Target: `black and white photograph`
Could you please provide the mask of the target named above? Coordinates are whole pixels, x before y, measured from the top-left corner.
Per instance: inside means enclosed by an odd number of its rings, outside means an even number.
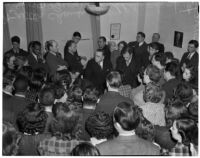
[[[1,44],[2,52],[2,125],[2,156],[8,156],[132,156],[198,156],[198,121],[199,93],[198,89],[199,51],[199,1],[193,1],[71,1],[18,1],[1,1],[2,13],[2,40]]]

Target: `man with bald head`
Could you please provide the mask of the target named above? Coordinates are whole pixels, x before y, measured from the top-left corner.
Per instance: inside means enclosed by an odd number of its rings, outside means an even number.
[[[164,54],[164,45],[161,43],[159,43],[160,35],[159,33],[154,33],[152,37],[152,43],[155,42],[157,42],[159,46],[159,52],[163,52]]]

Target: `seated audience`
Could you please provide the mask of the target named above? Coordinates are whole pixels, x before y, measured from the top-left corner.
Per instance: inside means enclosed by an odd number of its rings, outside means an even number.
[[[47,115],[47,119],[45,128],[44,132],[46,133],[46,132],[48,133],[49,132],[50,124],[53,119],[52,109],[55,99],[55,93],[53,88],[44,88],[40,91],[39,96],[39,102],[40,106],[42,106],[43,107],[45,112]]]
[[[167,81],[163,84],[162,88],[165,92],[166,96],[165,99],[165,103],[170,97],[171,99],[173,95],[174,87],[175,89],[180,82],[179,77],[180,73],[180,69],[178,64],[177,63],[172,61],[172,62],[167,63],[164,70],[164,79]]]
[[[157,146],[152,143],[148,141],[138,137],[135,133],[135,129],[138,127],[140,120],[140,116],[138,107],[137,107],[132,104],[126,103],[127,102],[122,102],[115,107],[113,114],[114,127],[115,127],[119,134],[119,136],[110,140],[104,142],[98,145],[97,146],[102,156],[103,155],[158,155],[160,154],[159,149]]]
[[[65,156],[70,155],[71,152],[73,148],[77,145],[83,141],[79,140],[79,136],[81,132],[78,126],[78,123],[79,117],[75,112],[70,110],[65,104],[62,104],[62,108],[59,108],[59,112],[57,114],[56,118],[53,120],[52,120],[50,128],[51,134],[52,136],[49,138],[44,139],[44,140],[39,143],[38,150],[41,156]]]
[[[89,143],[85,142],[83,143],[82,143],[78,145],[72,150],[71,155],[72,156],[100,156],[100,152],[99,151],[96,147]]]
[[[19,145],[20,139],[21,141],[21,136],[14,126],[11,123],[7,122],[3,122],[3,127],[2,125],[3,130],[2,145],[2,155],[5,156],[14,156],[18,155]]]
[[[194,121],[190,119],[186,119],[182,118],[183,119],[178,119],[174,121],[172,127],[170,128],[173,139],[175,139],[177,142],[176,146],[169,151],[169,155],[172,156],[191,156],[189,146],[194,135],[193,134],[193,133],[197,127],[198,128]],[[196,139],[198,139],[197,137]]]
[[[93,87],[88,87],[84,92],[82,97],[83,101],[83,108],[80,112],[80,115],[82,115],[81,123],[84,128],[83,129],[83,133],[81,135],[81,139],[84,140],[89,141],[90,139],[90,137],[88,133],[86,132],[85,127],[85,123],[88,117],[94,113],[98,99],[99,99],[99,92]]]
[[[119,73],[115,71],[113,71],[108,74],[106,78],[106,82],[108,90],[108,92],[104,93],[100,98],[98,105],[96,107],[95,112],[99,111],[103,111],[111,115],[112,115],[114,109],[116,105],[120,103],[121,102],[127,102],[131,104],[133,104],[132,103],[131,99],[128,98],[120,95],[119,90],[120,85],[121,87],[121,77]]]
[[[45,138],[49,136],[45,134],[42,133],[44,132],[47,119],[47,115],[42,107],[40,107],[40,105],[36,103],[33,103],[28,105],[27,106],[22,112],[20,112],[17,118],[17,124],[20,132],[24,134],[23,135],[19,145],[19,155],[34,156],[38,155],[37,148],[39,141],[41,141]]]
[[[101,144],[101,143],[106,141],[110,139],[112,139],[114,133],[114,128],[112,119],[110,115],[104,112],[98,112],[98,113],[90,115],[87,119],[85,123],[85,128],[90,136],[91,145],[92,143],[95,147],[97,144]]]

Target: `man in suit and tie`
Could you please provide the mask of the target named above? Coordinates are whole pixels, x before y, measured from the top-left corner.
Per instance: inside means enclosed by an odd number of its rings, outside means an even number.
[[[41,67],[45,69],[47,73],[49,71],[48,68],[48,66],[43,62],[45,62],[43,58],[42,59],[41,47],[41,43],[38,41],[33,41],[32,43],[31,50],[32,50],[27,57],[29,65],[34,69],[40,68]]]
[[[117,105],[114,110],[113,115],[113,120],[115,129],[118,131],[119,135],[111,140],[106,141],[98,145],[97,146],[102,156],[103,155],[159,155],[160,151],[159,147],[155,145],[151,142],[138,137],[135,133],[135,130],[138,126],[141,118],[139,110],[139,108],[133,104],[125,103],[127,102],[122,102]]]
[[[63,60],[63,59],[58,56],[57,57],[58,49],[58,43],[54,40],[49,40],[51,41],[47,41],[46,46],[48,52],[47,53],[46,58],[46,62],[49,68],[50,73],[49,71],[50,76],[54,75],[56,73],[57,69],[61,69],[69,67],[68,66],[67,62]]]
[[[17,36],[13,36],[11,39],[12,44],[12,48],[4,54],[9,53],[11,52],[15,54],[15,56],[25,56],[25,58],[28,54],[28,52],[27,52],[22,49],[20,49],[20,38]]]
[[[138,67],[142,67],[146,68],[146,67],[149,63],[149,54],[147,49],[148,45],[147,44],[144,40],[145,40],[145,34],[142,32],[138,32],[136,37],[136,41],[132,42],[131,42],[127,45],[133,47],[136,60],[137,60],[139,65],[138,66]]]
[[[185,52],[182,57],[181,59],[180,66],[182,70],[182,72],[185,68],[186,64],[190,64],[196,67],[198,67],[198,62],[199,56],[197,52],[198,46],[199,46],[198,41],[194,40],[190,40],[188,44],[188,52]]]
[[[111,53],[109,48],[107,44],[106,46],[106,38],[104,36],[100,36],[98,40],[98,45],[99,49],[103,50],[104,52],[105,60],[111,61]]]
[[[106,87],[106,78],[107,74],[111,71],[112,67],[112,65],[110,61],[109,60],[105,60],[104,51],[98,49],[95,53],[95,57],[89,61],[88,62],[85,70],[84,77],[86,79],[87,79],[92,82],[97,89],[102,93],[103,93]]]
[[[137,87],[139,84],[137,80],[137,74],[138,74],[140,69],[140,65],[138,61],[138,58],[136,58],[134,52],[133,53],[133,48],[129,46],[127,46],[123,48],[122,51],[123,58],[122,58],[119,60],[117,62],[116,70],[121,74],[122,78],[122,84],[125,85],[129,85],[133,88]]]

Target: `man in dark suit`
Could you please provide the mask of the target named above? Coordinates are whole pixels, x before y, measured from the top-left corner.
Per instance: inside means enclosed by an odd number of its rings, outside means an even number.
[[[128,103],[124,102],[122,102],[115,107],[113,115],[113,120],[115,129],[118,131],[119,135],[117,137],[97,145],[97,147],[102,155],[159,155],[160,151],[159,147],[155,145],[151,142],[138,137],[135,133],[135,130],[139,124],[140,120],[140,116],[138,107]]]
[[[120,96],[119,89],[121,85],[121,77],[119,73],[119,72],[114,71],[109,73],[106,79],[106,82],[108,90],[109,91],[104,94],[103,94],[94,112],[103,111],[111,115],[112,115],[114,109],[116,105],[117,105],[121,102],[126,102],[131,104],[133,103],[131,99],[128,98],[121,95]]]
[[[181,59],[180,66],[182,70],[182,72],[185,68],[186,64],[192,65],[196,67],[198,67],[198,62],[199,56],[197,52],[198,46],[198,44],[199,46],[198,41],[194,40],[190,40],[192,41],[189,41],[188,46],[188,52],[185,52],[182,57]]]
[[[41,49],[41,43],[38,41],[33,41],[32,44],[32,49],[31,47],[32,53],[31,51],[27,57],[29,65],[34,69],[40,68],[41,67],[45,69],[47,73],[49,71],[48,68],[48,67],[45,63],[44,59],[42,58]]]
[[[21,75],[19,75],[16,79],[13,84],[15,91],[15,95],[10,98],[6,103],[8,105],[4,105],[4,110],[3,116],[4,120],[8,121],[14,124],[16,123],[16,120],[18,113],[22,111],[27,105],[31,103],[30,101],[25,98],[25,94],[28,87],[28,79],[25,77]]]
[[[58,51],[58,44],[55,40],[51,40],[49,41],[48,41],[46,45],[48,52],[46,56],[46,62],[49,68],[50,73],[49,71],[50,76],[55,74],[58,68],[59,69],[66,69],[68,66],[67,62],[65,61],[61,58],[56,55]]]
[[[134,53],[133,52],[133,48],[129,46],[122,48],[122,52],[123,58],[119,58],[117,59],[117,63],[116,70],[121,74],[122,78],[122,84],[125,85],[129,84],[132,88],[134,88],[138,86],[137,75],[138,74],[140,69],[140,65],[138,61],[138,58],[136,58]]]
[[[98,40],[98,43],[99,49],[104,51],[105,59],[106,60],[111,61],[111,53],[109,49],[108,45],[106,45],[106,38],[104,36],[100,36]]]
[[[6,52],[6,53],[4,54],[9,53],[11,52],[15,54],[15,56],[25,56],[25,58],[28,54],[28,52],[27,52],[22,49],[20,49],[20,38],[17,36],[13,36],[11,39],[12,44],[13,48]]]
[[[136,37],[136,41],[132,42],[131,42],[127,45],[133,47],[136,60],[137,60],[139,65],[138,66],[138,67],[142,67],[146,68],[146,67],[149,63],[149,54],[147,50],[148,45],[147,44],[144,40],[145,40],[145,34],[142,32],[138,32]]]
[[[160,38],[160,34],[158,33],[154,33],[152,37],[152,44],[153,42],[157,42],[157,43],[159,47],[159,52],[165,53],[164,52],[165,49],[163,44],[159,42]]]
[[[86,79],[87,79],[92,82],[97,89],[102,93],[103,93],[106,87],[106,78],[107,74],[111,71],[112,67],[111,61],[105,60],[104,53],[102,50],[97,50],[95,54],[95,57],[89,61],[88,62],[85,70],[84,77]]]

